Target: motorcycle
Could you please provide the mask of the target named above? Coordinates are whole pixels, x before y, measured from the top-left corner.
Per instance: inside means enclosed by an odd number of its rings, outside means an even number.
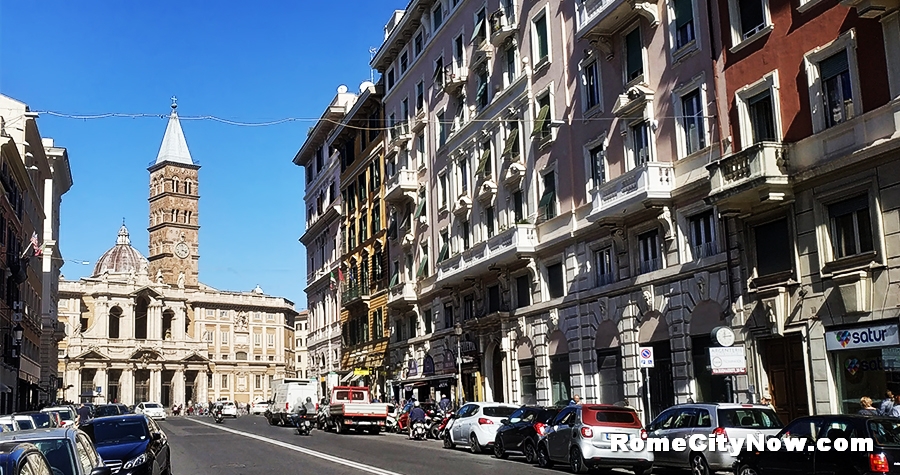
[[[216,410],[214,413],[214,418],[216,423],[222,423],[224,422],[224,418],[223,414],[221,410]]]
[[[438,413],[433,413],[430,415],[429,422],[427,426],[427,434],[428,438],[432,439],[439,440],[440,428],[443,423],[445,419],[445,414],[441,411],[436,412]]]
[[[426,422],[417,421],[412,424],[410,432],[410,438],[414,440],[426,440]]]
[[[443,440],[443,446],[446,448],[454,448],[455,444],[454,444],[450,435],[450,431],[452,427],[453,423],[455,419],[455,414],[451,412],[446,414],[444,419],[438,429],[438,438]]]
[[[312,427],[312,422],[315,417],[314,415],[300,414],[291,414],[291,420],[293,424],[297,431],[297,435],[311,435]]]

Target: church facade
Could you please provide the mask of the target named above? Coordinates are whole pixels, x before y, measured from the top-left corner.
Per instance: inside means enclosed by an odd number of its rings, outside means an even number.
[[[60,345],[59,371],[63,379],[60,398],[68,401],[137,403],[145,401],[159,402],[166,406],[226,398],[243,403],[268,399],[273,380],[295,375],[294,321],[297,313],[291,300],[266,295],[259,286],[248,292],[221,291],[199,282],[199,165],[191,158],[174,103],[157,160],[150,166],[149,257],[145,257],[131,245],[130,234],[123,222],[114,246],[98,259],[92,276],[73,281],[61,279],[59,287],[59,319],[66,329],[66,337]]]

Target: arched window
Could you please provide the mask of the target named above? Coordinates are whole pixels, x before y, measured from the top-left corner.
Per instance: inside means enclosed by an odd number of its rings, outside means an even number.
[[[172,191],[176,193],[180,192],[179,191],[179,182],[177,177],[173,177],[172,180]]]
[[[190,195],[191,193],[192,195],[192,183],[190,180],[186,180],[185,183],[185,193]]]
[[[123,313],[121,307],[115,306],[110,309],[109,313],[108,332],[110,339],[116,339],[120,338],[120,319]]]
[[[173,338],[172,331],[173,322],[175,315],[174,310],[168,309],[163,312],[162,319],[162,332],[164,339],[169,340]]]
[[[147,339],[148,320],[147,317],[148,312],[149,300],[146,296],[142,296],[137,299],[135,307],[135,320],[134,335],[135,339]]]
[[[172,217],[171,221],[174,223],[175,222],[177,222],[178,216],[178,211],[173,209],[172,212]]]

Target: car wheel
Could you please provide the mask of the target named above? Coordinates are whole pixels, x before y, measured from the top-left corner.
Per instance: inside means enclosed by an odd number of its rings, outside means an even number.
[[[525,458],[527,464],[533,464],[537,462],[537,452],[533,443],[529,440],[525,442],[523,447],[523,451]]]
[[[538,448],[537,453],[537,461],[539,466],[543,468],[552,468],[554,464],[550,458],[548,450],[545,444],[541,444]]]
[[[710,470],[706,460],[704,456],[700,453],[692,453],[690,461],[690,466],[692,475],[710,475]]]
[[[587,468],[581,451],[579,447],[573,447],[570,453],[569,461],[570,469],[573,473],[582,473],[587,472]]]
[[[499,435],[495,438],[494,447],[494,456],[499,459],[504,459],[508,458],[509,454],[505,450],[502,439]]]
[[[475,433],[474,432],[469,435],[469,441],[470,449],[473,454],[478,454],[483,453],[483,449],[480,444]]]
[[[444,436],[443,443],[443,447],[449,449],[454,449],[455,445],[451,438],[449,432]]]
[[[739,467],[737,471],[737,475],[759,475],[759,472],[753,467],[749,465],[744,465],[740,467]]]

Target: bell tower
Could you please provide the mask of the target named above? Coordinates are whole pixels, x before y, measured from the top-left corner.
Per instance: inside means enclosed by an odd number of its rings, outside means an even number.
[[[178,116],[176,98],[173,97],[169,119],[157,158],[149,168],[150,176],[149,211],[149,273],[152,280],[184,288],[198,288],[199,233],[198,204],[199,200],[198,181],[199,165],[192,160]]]

